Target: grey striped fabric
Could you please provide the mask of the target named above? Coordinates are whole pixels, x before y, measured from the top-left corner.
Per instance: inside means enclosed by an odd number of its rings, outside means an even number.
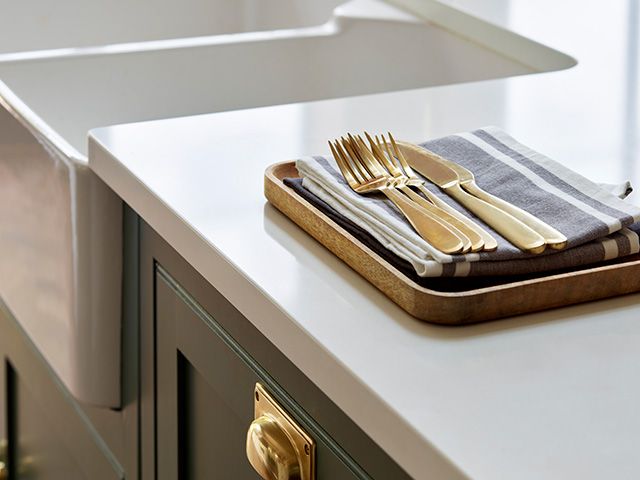
[[[307,157],[297,161],[297,167],[303,179],[303,186],[346,218],[365,230],[392,252],[412,264],[418,275],[426,277],[443,276],[498,275],[545,271],[593,263],[639,252],[640,209],[617,197],[612,191],[581,176],[575,172],[519,143],[496,126],[479,129],[426,142],[422,146],[469,169],[473,172],[480,187],[528,211],[561,231],[569,240],[568,248],[562,251],[548,250],[541,255],[532,255],[522,252],[486,225],[499,242],[497,251],[448,256],[435,249],[417,235],[393,205],[382,195],[358,195],[349,188],[331,157]],[[481,221],[432,184],[426,182],[425,186],[453,207],[484,225]]]

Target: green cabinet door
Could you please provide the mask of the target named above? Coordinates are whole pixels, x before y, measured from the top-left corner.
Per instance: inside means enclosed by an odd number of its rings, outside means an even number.
[[[214,479],[255,480],[259,478],[246,458],[245,447],[247,429],[254,418],[254,387],[259,381],[317,443],[316,478],[330,480],[361,478],[335,454],[336,447],[315,436],[319,427],[298,415],[293,400],[282,394],[269,376],[230,336],[211,315],[204,311],[186,291],[163,269],[158,268],[155,281],[156,359],[157,377],[157,480],[194,479]]]
[[[8,466],[8,473],[0,475],[1,480],[76,480],[123,480],[125,476],[124,470],[90,421],[88,415],[65,388],[0,299],[0,350],[2,395],[0,401],[0,439],[5,440],[8,447],[2,455]],[[135,475],[128,477],[134,479]]]
[[[34,394],[24,380],[15,371],[11,371],[11,393],[13,397],[12,420],[15,433],[13,440],[15,446],[14,455],[15,460],[13,467],[15,474],[13,478],[24,480],[38,479],[57,480],[80,480],[88,478],[77,459],[81,451],[71,451],[67,445],[61,439],[58,431],[47,410],[46,404]],[[119,478],[107,474],[102,478]]]

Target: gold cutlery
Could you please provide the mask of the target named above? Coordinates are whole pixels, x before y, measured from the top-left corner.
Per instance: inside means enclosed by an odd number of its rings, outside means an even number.
[[[472,247],[472,243],[468,236],[449,220],[446,213],[420,196],[407,185],[408,178],[391,162],[383,155],[378,155],[379,152],[375,152],[367,147],[362,138],[358,135],[347,134],[347,143],[351,148],[351,152],[357,156],[361,163],[367,162],[375,167],[381,175],[386,175],[390,182],[391,186],[399,190],[434,216],[452,231],[463,243],[463,250],[459,253],[466,253],[470,251]]]
[[[428,190],[424,185],[424,181],[415,174],[402,154],[401,150],[396,147],[394,137],[389,133],[388,135],[397,157],[403,168],[409,177],[418,184],[419,191],[429,199],[434,204],[451,215],[466,223],[471,228],[480,235],[484,243],[483,251],[495,251],[497,248],[497,242],[495,238],[481,226],[458,211]]]
[[[450,160],[437,156],[441,161],[454,170],[458,174],[461,186],[469,193],[497,207],[513,216],[543,236],[547,245],[554,249],[564,249],[567,244],[567,238],[561,232],[524,210],[510,203],[487,192],[479,187],[476,183],[473,173],[464,167]],[[398,142],[399,148],[414,148],[416,147],[405,142]],[[426,149],[423,149],[427,155],[437,155]]]
[[[423,239],[442,252],[449,254],[453,254],[461,252],[463,248],[463,243],[457,235],[443,223],[423,208],[395,189],[390,182],[388,176],[382,174],[375,165],[366,161],[362,162],[357,156],[347,141],[343,137],[341,141],[329,142],[329,146],[341,172],[351,189],[360,194],[380,192],[390,199]]]
[[[486,230],[451,207],[427,189],[424,185],[424,181],[417,176],[410,167],[397,147],[391,133],[387,142],[383,135],[375,136],[375,140],[365,131],[367,139],[374,154],[381,159],[387,168],[394,177],[402,176],[406,179],[405,183],[409,187],[414,187],[426,197],[426,199],[409,189],[410,197],[423,206],[430,204],[436,207],[438,213],[442,218],[455,227],[468,237],[471,243],[471,251],[476,252],[481,250],[492,251],[497,248],[497,242]],[[400,168],[394,163],[394,156],[400,164]]]
[[[414,145],[402,142],[397,144],[408,164],[475,214],[520,249],[535,254],[543,252],[546,246],[545,238],[533,229],[515,217],[492,204],[469,193],[461,187],[459,174],[444,162],[440,161],[440,157],[434,154],[429,155],[426,150]]]

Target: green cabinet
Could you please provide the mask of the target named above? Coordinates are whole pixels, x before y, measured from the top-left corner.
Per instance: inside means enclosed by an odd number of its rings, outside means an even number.
[[[403,480],[410,478],[319,389],[212,286],[129,208],[125,209],[124,296],[122,339],[122,408],[111,410],[79,403],[63,385],[0,299],[0,461],[8,467],[0,470],[0,480],[35,479],[145,480],[210,479],[255,480],[259,478],[246,457],[246,434],[254,418],[254,389],[259,382],[282,410],[315,442],[315,478],[319,480],[386,479]]]
[[[184,479],[223,479],[254,480],[259,478],[247,460],[245,448],[247,431],[254,418],[254,389],[258,381],[281,407],[316,443],[316,480],[383,479],[403,480],[410,478],[391,459],[211,285],[207,282],[149,227],[141,221],[140,240],[140,286],[141,386],[142,478],[163,480]]]
[[[78,460],[77,452],[69,449],[73,447],[60,440],[60,435],[56,428],[55,421],[47,412],[47,406],[29,388],[28,384],[17,372],[11,371],[13,404],[12,412],[15,435],[13,439],[15,443],[14,451],[16,478],[27,480],[43,478],[61,480],[81,479],[85,477],[82,466]],[[105,475],[105,478],[118,478],[114,471],[114,475]]]
[[[0,398],[0,437],[6,446],[2,454],[6,469],[0,476],[2,480],[29,480],[33,479],[56,480],[94,479],[117,480],[125,478],[123,465],[114,452],[119,451],[124,457],[125,443],[117,438],[123,424],[113,421],[122,418],[123,411],[111,411],[78,404],[58,379],[7,309],[0,300],[0,351],[2,388]],[[111,425],[101,436],[96,429],[98,425]]]
[[[222,479],[253,480],[258,478],[246,457],[245,450],[246,433],[254,417],[254,388],[257,382],[273,386],[273,380],[208,313],[203,310],[161,267],[157,267],[155,282],[156,288],[156,339],[158,446],[157,454],[158,480],[189,479]],[[322,439],[317,439],[317,477],[337,480],[363,478],[340,459]],[[308,419],[297,417],[298,424],[310,434],[317,428]],[[291,402],[291,398],[277,397],[281,407]],[[288,413],[296,417],[293,411]]]

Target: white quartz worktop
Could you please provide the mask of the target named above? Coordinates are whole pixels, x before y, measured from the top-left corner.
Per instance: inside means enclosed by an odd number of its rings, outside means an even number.
[[[192,265],[338,405],[415,478],[534,479],[637,478],[640,473],[640,295],[633,295],[461,328],[447,328],[421,323],[410,317],[265,201],[261,187],[264,167],[278,161],[327,152],[326,141],[347,131],[392,131],[398,138],[421,140],[491,124],[499,126],[523,142],[599,182],[617,182],[630,179],[639,186],[638,57],[638,2],[490,2],[481,9],[472,2],[452,2],[576,57],[579,64],[570,70],[487,82],[165,120],[93,130],[89,165]]]

